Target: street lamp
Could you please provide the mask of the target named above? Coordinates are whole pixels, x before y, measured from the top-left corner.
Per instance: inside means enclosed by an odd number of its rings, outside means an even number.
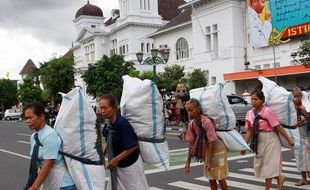
[[[169,58],[169,49],[159,49],[161,50],[155,49],[151,49],[151,57],[147,57],[143,62],[143,52],[140,52],[136,53],[136,55],[137,59],[140,64],[145,64],[152,65],[153,67],[153,81],[156,85],[156,65],[159,64],[166,64]],[[158,55],[159,51],[162,57],[159,57]]]

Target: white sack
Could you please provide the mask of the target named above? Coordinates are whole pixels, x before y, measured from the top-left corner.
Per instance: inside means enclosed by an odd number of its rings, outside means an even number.
[[[224,92],[223,85],[224,84],[218,84],[214,85],[211,85],[206,87],[194,89],[190,91],[190,97],[196,99],[200,102],[202,109],[203,114],[204,114],[213,119],[216,125],[216,129],[221,130],[230,130],[235,128],[236,122],[236,118],[234,113],[232,109]]]
[[[55,129],[61,138],[63,143],[63,152],[76,156],[89,159],[93,161],[99,161],[100,159],[96,149],[96,142],[97,138],[96,129],[96,115],[90,104],[86,101],[80,88],[75,88],[67,94],[63,96],[63,98],[59,112],[56,119],[55,125]],[[77,187],[84,187],[82,183],[86,180],[88,185],[92,186],[92,188],[79,188],[82,189],[101,189],[105,187],[105,180],[101,178],[101,183],[97,185],[96,179],[91,176],[101,175],[101,173],[105,173],[105,169],[103,165],[97,166],[92,166],[84,164],[80,162],[76,161],[67,162],[68,158],[65,157],[66,162],[69,172],[73,179]],[[82,167],[78,168],[77,166]]]
[[[309,101],[307,92],[303,91],[302,92],[302,104],[305,108],[308,113],[310,112],[310,99]]]
[[[139,145],[143,161],[151,165],[154,165],[162,168],[166,170],[170,169],[169,168],[169,151],[167,141],[166,141],[162,143],[155,143],[139,141]],[[157,153],[159,152],[160,154]]]
[[[65,161],[67,165],[68,170],[74,182],[77,189],[80,190],[103,190],[105,189],[106,177],[106,173],[105,169],[103,165],[87,165],[80,162],[67,157],[65,157]]]
[[[124,82],[122,95],[120,105],[122,115],[129,121],[138,137],[142,157],[143,161],[149,164],[153,165],[157,165],[167,170],[169,166],[169,151],[167,143],[165,139],[165,129],[164,122],[163,105],[163,101],[161,96],[157,88],[155,83],[149,80],[142,80],[126,75],[122,77]],[[157,144],[156,140],[165,140],[162,142]],[[147,140],[153,142],[144,142]]]
[[[249,146],[247,144],[242,136],[235,130],[230,130],[232,131],[216,131],[217,135],[222,141],[225,145],[228,151],[231,152],[239,151],[244,150],[251,150]]]
[[[281,144],[281,146],[287,148],[292,149],[299,148],[300,146],[300,134],[298,128],[294,129],[292,129],[284,128],[289,137],[294,140],[294,146],[292,147],[288,144],[287,140],[279,133],[278,134]]]
[[[163,105],[163,101],[161,95],[158,90],[155,83],[149,80],[142,80],[126,75],[122,77],[124,82],[123,87],[122,95],[120,103],[121,113],[129,122],[133,127],[138,137],[153,139],[162,139],[164,136],[164,122]]]
[[[293,97],[292,93],[283,88],[284,87],[279,86],[274,82],[264,77],[258,77],[258,78],[261,82],[263,84],[263,88],[262,90],[265,96],[265,105],[271,108],[275,113],[280,123],[280,124],[288,126],[296,126],[297,124],[297,115],[295,107],[293,101]]]

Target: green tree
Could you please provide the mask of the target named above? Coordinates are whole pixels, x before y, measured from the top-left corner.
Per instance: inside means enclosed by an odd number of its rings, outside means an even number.
[[[133,67],[134,63],[132,62],[125,62],[123,56],[117,55],[113,55],[109,58],[108,56],[104,55],[101,60],[94,64],[89,64],[88,69],[82,76],[83,80],[87,83],[87,93],[95,97],[105,94],[109,93],[115,95],[119,99],[120,99],[122,91],[123,82],[121,77],[130,73],[134,73],[135,68]]]
[[[145,71],[141,73],[138,78],[140,78],[142,80],[148,79],[151,80],[153,79],[153,71]]]
[[[183,78],[185,75],[184,70],[184,66],[177,65],[173,65],[171,66],[167,66],[164,68],[164,72],[159,74],[158,75],[157,85],[159,89],[164,89],[168,92],[171,91],[175,91],[175,89],[178,83],[183,82]]]
[[[303,41],[299,48],[298,54],[301,58],[300,61],[304,64],[310,64],[310,40],[306,40],[304,41]]]
[[[189,74],[189,78],[188,83],[189,89],[192,89],[202,87],[207,85],[207,72],[200,69],[194,69],[194,71],[193,72]]]
[[[2,106],[6,109],[11,107],[12,106],[17,104],[18,103],[17,88],[17,83],[8,79],[0,79],[0,107],[2,107]]]
[[[27,78],[23,79],[23,84],[20,85],[18,91],[19,98],[21,103],[24,105],[29,104],[27,103],[42,101],[42,91],[40,87],[36,86],[32,77],[25,77]]]
[[[66,58],[62,57],[60,58],[56,58],[50,61],[45,63],[40,67],[39,72],[39,73],[41,77],[41,83],[42,81],[44,87],[44,91],[47,91],[52,102],[53,103],[56,101],[60,101],[60,96],[57,92],[62,92],[66,93],[70,91],[74,85],[74,71],[73,58]]]

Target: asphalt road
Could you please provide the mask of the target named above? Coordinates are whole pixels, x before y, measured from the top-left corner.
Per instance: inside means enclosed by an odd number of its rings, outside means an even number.
[[[0,190],[17,190],[22,189],[27,177],[30,159],[29,152],[29,139],[32,131],[28,129],[24,122],[12,122],[0,121]],[[180,190],[189,189],[194,190],[209,189],[207,179],[203,176],[201,163],[193,162],[191,172],[188,176],[184,171],[184,164],[187,157],[187,144],[179,140],[176,135],[180,132],[172,129],[176,129],[178,128],[167,128],[167,136],[170,153],[170,171],[163,171],[163,170],[153,166],[145,165],[145,171],[150,188],[150,190]],[[249,154],[241,158],[238,153],[230,153],[229,156],[229,177],[227,178],[229,187],[230,190],[244,189],[255,190],[264,189],[264,182],[254,177],[253,170],[253,155]],[[283,164],[283,171],[287,178],[284,190],[306,189],[310,189],[310,185],[300,187],[300,188],[295,187],[294,184],[299,178],[299,174],[296,170],[296,167],[293,152],[289,150],[283,152],[284,161]],[[273,189],[277,186],[273,185]]]

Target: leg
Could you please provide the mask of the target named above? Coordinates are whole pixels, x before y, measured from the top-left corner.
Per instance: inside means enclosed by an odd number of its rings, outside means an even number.
[[[301,172],[302,180],[306,182],[307,182],[307,176],[305,171],[303,171]]]
[[[276,177],[277,182],[278,184],[277,188],[281,190],[283,188],[283,184],[285,180],[286,176],[282,175],[280,175]]]
[[[305,171],[302,171],[301,174],[301,178],[302,176],[301,180],[300,180],[294,185],[298,186],[307,185],[308,184],[307,181],[307,175]]]
[[[219,183],[221,187],[221,190],[227,190],[228,189],[226,179],[221,179],[223,180],[219,180]]]
[[[217,184],[216,180],[209,180],[210,185],[211,189],[212,190],[217,190]]]
[[[272,179],[273,178],[266,178],[265,181],[265,190],[270,190]]]

